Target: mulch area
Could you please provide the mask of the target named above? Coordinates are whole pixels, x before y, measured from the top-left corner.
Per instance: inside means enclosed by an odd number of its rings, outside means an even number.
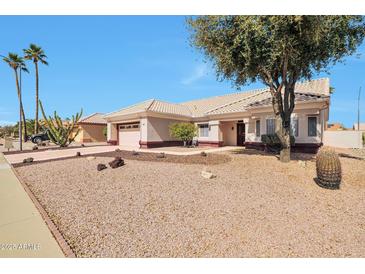
[[[16,168],[19,167],[32,165],[41,163],[58,161],[67,159],[89,157],[87,156],[104,157],[120,157],[123,159],[144,161],[161,162],[165,162],[185,164],[192,164],[215,165],[225,163],[231,161],[232,158],[228,155],[224,154],[210,153],[205,156],[199,155],[175,155],[165,154],[165,158],[158,158],[158,153],[152,153],[138,152],[138,155],[133,155],[133,151],[126,151],[123,150],[119,151],[115,151],[102,153],[98,153],[78,156],[66,157],[62,157],[55,159],[44,160],[40,161],[36,161],[29,163],[17,163],[12,165]]]
[[[138,155],[133,155],[133,151],[126,151],[122,150],[120,151],[116,151],[101,153],[93,154],[87,156],[104,157],[120,157],[123,159],[159,162],[166,162],[186,164],[196,164],[211,165],[215,165],[225,163],[231,161],[231,157],[227,155],[223,154],[214,154],[210,153],[205,156],[201,156],[200,154],[196,155],[177,155],[165,154],[165,158],[158,158],[159,153],[152,153],[138,152]]]

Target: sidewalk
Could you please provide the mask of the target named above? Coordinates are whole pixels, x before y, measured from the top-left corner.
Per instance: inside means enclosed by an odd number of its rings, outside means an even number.
[[[10,166],[6,161],[2,153],[0,153],[0,257],[64,257],[64,254],[42,218],[40,214],[30,198],[13,172]]]

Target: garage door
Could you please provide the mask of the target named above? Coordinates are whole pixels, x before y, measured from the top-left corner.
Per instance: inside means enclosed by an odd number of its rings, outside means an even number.
[[[134,123],[136,124],[129,124],[119,125],[119,145],[126,146],[130,146],[139,147],[140,136],[140,132],[139,123]]]

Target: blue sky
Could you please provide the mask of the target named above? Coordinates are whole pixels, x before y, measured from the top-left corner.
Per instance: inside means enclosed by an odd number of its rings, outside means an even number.
[[[204,62],[202,54],[190,46],[184,16],[17,16],[0,16],[0,25],[3,26],[0,47],[0,54],[5,55],[9,52],[19,53],[31,43],[35,43],[43,47],[48,56],[49,66],[40,66],[40,97],[47,112],[57,110],[62,117],[69,117],[83,107],[85,115],[95,112],[110,112],[131,104],[151,98],[156,98],[167,101],[178,102],[237,91],[229,82],[217,82],[212,66]],[[361,120],[365,123],[365,43],[358,50],[363,55],[359,58],[348,57],[345,64],[338,64],[330,69],[331,85],[336,88],[331,101],[330,122],[341,122],[350,128],[357,118],[357,94],[360,84],[363,88],[361,106],[362,111]],[[0,63],[0,124],[15,122],[18,118],[18,104],[13,73],[5,63]],[[27,118],[33,118],[35,106],[34,94],[35,86],[33,62],[27,64],[32,73],[23,76],[23,100]],[[264,86],[260,82],[242,87],[243,91]],[[329,75],[322,74],[317,77],[326,77]]]

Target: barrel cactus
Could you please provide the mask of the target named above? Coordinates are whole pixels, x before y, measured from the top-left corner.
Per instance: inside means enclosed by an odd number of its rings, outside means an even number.
[[[337,154],[334,150],[326,148],[322,148],[318,153],[316,157],[317,182],[321,187],[333,189],[338,189],[340,185],[342,176],[341,165],[339,158]]]

